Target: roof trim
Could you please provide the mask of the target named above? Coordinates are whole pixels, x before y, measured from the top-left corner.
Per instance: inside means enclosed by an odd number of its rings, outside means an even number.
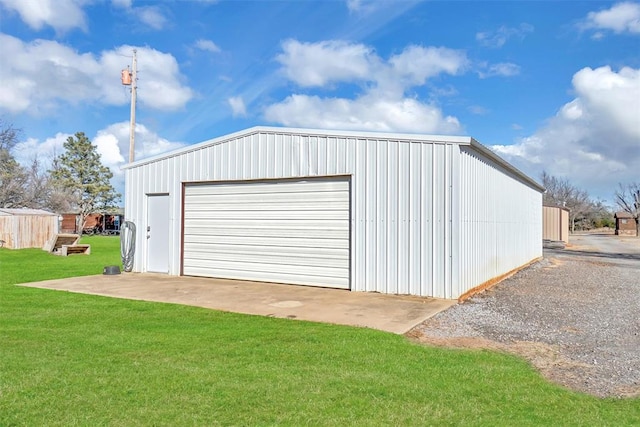
[[[7,216],[11,215],[12,216],[28,215],[29,216],[58,216],[58,214],[43,210],[39,209],[23,208],[0,208],[0,212],[6,214]]]
[[[259,133],[276,134],[290,133],[311,136],[336,137],[371,139],[388,139],[396,141],[445,143],[471,146],[509,171],[530,186],[541,192],[545,191],[544,187],[476,140],[468,136],[457,136],[383,132],[361,131],[329,130],[318,129],[261,126],[257,126],[208,140],[175,150],[121,166],[122,171],[202,149],[211,146],[224,143],[230,140]]]
[[[627,219],[635,219],[635,217],[630,212],[624,211],[619,211],[614,213],[614,218]]]
[[[471,137],[471,146],[493,160],[494,161],[513,173],[518,177],[535,189],[541,192],[545,192],[547,190],[543,186],[520,170],[502,158],[494,152],[487,147],[483,145],[476,140]]]
[[[543,203],[543,207],[552,208],[554,208],[562,210],[569,212],[571,212],[571,210],[569,208],[562,206],[546,204]]]

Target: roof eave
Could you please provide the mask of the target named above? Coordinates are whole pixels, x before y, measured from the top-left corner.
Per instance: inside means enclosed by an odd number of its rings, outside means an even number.
[[[524,181],[529,185],[535,189],[541,192],[545,192],[547,190],[543,186],[520,170],[502,158],[494,152],[476,140],[472,138],[471,139],[470,145],[475,149],[491,159],[505,168]]]

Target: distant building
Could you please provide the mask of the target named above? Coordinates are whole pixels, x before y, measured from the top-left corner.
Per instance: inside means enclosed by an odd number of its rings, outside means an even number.
[[[560,241],[567,243],[569,242],[569,216],[570,210],[564,207],[550,206],[543,206],[543,239],[547,240]]]
[[[636,236],[636,221],[631,213],[623,211],[621,212],[616,212],[614,216],[615,220],[615,235],[625,235]]]
[[[120,214],[108,214],[94,213],[87,215],[84,221],[84,224],[79,224],[80,220],[80,215],[77,213],[62,213],[61,232],[64,233],[79,233],[82,228],[83,233],[94,233],[119,234],[120,226],[121,226],[124,215]]]

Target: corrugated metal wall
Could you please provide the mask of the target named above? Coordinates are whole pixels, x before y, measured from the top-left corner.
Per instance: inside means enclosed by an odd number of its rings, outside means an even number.
[[[126,169],[126,219],[135,222],[139,229],[134,271],[143,271],[145,255],[143,227],[146,214],[146,194],[169,193],[171,198],[170,274],[180,274],[181,182],[187,182],[348,175],[352,177],[351,255],[352,290],[454,298],[504,268],[512,269],[536,257],[541,240],[541,194],[514,179],[501,176],[497,169],[471,155],[470,138],[444,137],[440,140],[417,136],[411,139],[369,134],[308,132],[297,130],[268,131],[261,129],[203,143],[173,157],[135,164]],[[475,255],[469,245],[482,250],[491,245],[485,238],[493,239],[493,262],[482,255]],[[505,214],[488,225],[483,223],[492,215],[491,210],[503,210]],[[507,261],[497,262],[494,257],[505,254]],[[486,177],[491,178],[491,184],[479,182]],[[490,237],[493,231],[499,231],[499,237]],[[487,200],[495,200],[496,205],[489,205]],[[466,178],[459,177],[462,170]]]
[[[543,239],[562,241],[568,244],[569,236],[569,212],[565,209],[559,207],[543,206]]]
[[[468,290],[542,256],[542,193],[524,184],[504,169],[470,147],[461,147],[459,198],[460,202],[459,263],[460,276],[453,294],[463,294]]]

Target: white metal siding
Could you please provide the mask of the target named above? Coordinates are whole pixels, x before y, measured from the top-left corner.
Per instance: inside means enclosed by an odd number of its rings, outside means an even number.
[[[142,161],[127,167],[126,209],[128,218],[142,227],[145,216],[142,195],[155,192],[168,192],[171,198],[172,250],[170,257],[170,274],[180,274],[180,247],[182,183],[192,181],[258,180],[343,175],[351,177],[351,290],[454,298],[492,278],[505,273],[541,255],[541,193],[471,146],[471,138],[267,128],[256,128],[206,142],[149,162]],[[134,271],[144,271],[142,254],[136,253]]]
[[[507,273],[533,260],[542,256],[542,193],[526,185],[506,171],[469,147],[461,147],[460,194],[460,240],[459,269],[461,274],[458,288],[454,291],[459,295],[494,278]]]
[[[349,182],[345,179],[315,179],[302,181],[275,181],[214,184],[189,184],[185,186],[184,205],[184,240],[183,273],[187,275],[273,282],[349,289]]]

